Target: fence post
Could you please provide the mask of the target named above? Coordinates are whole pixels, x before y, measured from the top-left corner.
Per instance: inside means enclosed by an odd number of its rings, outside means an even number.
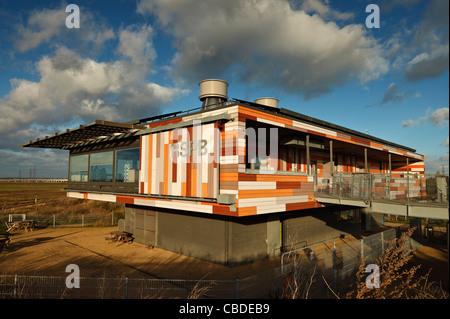
[[[125,279],[125,299],[128,299],[128,282],[129,284],[128,276],[126,276]]]
[[[17,298],[17,294],[18,282],[18,276],[19,275],[15,274],[14,284],[14,288],[13,297],[15,299]]]
[[[55,222],[56,216],[57,215],[53,214],[53,228],[55,228]]]
[[[114,224],[114,213],[111,213],[112,217],[111,222],[111,226],[115,225]]]
[[[82,216],[82,220],[81,223],[82,225],[80,226],[84,227],[84,214],[82,214],[81,218]]]
[[[337,275],[337,264],[336,260],[337,258],[336,253],[336,249],[335,240],[333,240],[333,287],[334,291],[336,291]]]
[[[236,278],[235,285],[235,299],[240,299],[240,283],[239,278]]]
[[[384,232],[382,232],[380,233],[381,239],[381,244],[382,254],[383,256],[385,251],[384,242]]]
[[[361,262],[364,258],[364,241],[365,240],[361,239]]]

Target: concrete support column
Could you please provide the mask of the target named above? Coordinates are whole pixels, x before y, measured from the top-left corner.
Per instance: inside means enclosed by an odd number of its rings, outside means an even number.
[[[309,135],[306,135],[306,156],[307,174],[310,175],[311,175],[311,169],[310,164],[311,166],[310,155],[310,150],[309,139]]]
[[[364,151],[365,169],[366,174],[368,171],[368,161],[367,152],[367,148],[365,148]]]

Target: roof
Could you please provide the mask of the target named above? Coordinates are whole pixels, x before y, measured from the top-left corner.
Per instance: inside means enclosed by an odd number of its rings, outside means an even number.
[[[91,144],[105,140],[105,135],[110,139],[127,137],[131,135],[140,135],[149,130],[147,125],[149,122],[154,123],[165,121],[169,118],[173,119],[184,116],[207,112],[212,109],[202,110],[198,108],[185,111],[181,111],[154,116],[122,123],[97,120],[93,123],[86,125],[82,125],[78,128],[61,133],[56,133],[52,136],[47,136],[43,139],[39,139],[20,146],[25,147],[50,148],[67,149],[87,144]],[[213,109],[214,110],[227,107],[238,104],[257,109],[283,117],[289,118],[331,129],[379,143],[415,153],[416,150],[405,146],[381,139],[373,136],[331,123],[308,116],[283,108],[276,108],[238,99],[232,99],[233,103],[218,107]],[[118,136],[114,133],[129,133],[135,130],[132,134]],[[148,130],[139,132],[139,131],[147,129]]]
[[[77,128],[73,129],[68,129],[64,132],[60,133],[56,133],[52,136],[46,136],[45,138],[36,140],[19,146],[24,147],[46,148],[65,149],[70,148],[70,146],[78,145],[103,137],[111,137],[111,135],[127,133],[131,130],[137,130],[146,128],[142,125],[138,125],[97,120],[95,122],[85,125],[81,125]]]

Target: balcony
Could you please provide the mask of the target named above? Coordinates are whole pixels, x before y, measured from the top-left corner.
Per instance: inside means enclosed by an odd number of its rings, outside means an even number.
[[[368,208],[370,211],[374,212],[414,217],[443,219],[448,220],[449,216],[448,210],[449,206],[448,202],[449,194],[449,175],[424,175],[415,174],[403,175],[400,177],[387,174],[361,173],[354,173],[348,174],[338,173],[326,178],[315,178],[315,199],[319,202],[326,204],[337,204]]]

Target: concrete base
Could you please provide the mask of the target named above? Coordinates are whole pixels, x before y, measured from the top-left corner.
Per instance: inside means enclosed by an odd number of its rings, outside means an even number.
[[[258,260],[278,256],[284,251],[298,248],[359,231],[365,228],[366,219],[363,210],[344,206],[334,206],[289,212],[237,218],[217,215],[208,215],[200,213],[138,206],[126,204],[124,229],[134,234],[135,241],[144,245],[157,247],[185,255],[220,264],[234,266],[252,262]]]

